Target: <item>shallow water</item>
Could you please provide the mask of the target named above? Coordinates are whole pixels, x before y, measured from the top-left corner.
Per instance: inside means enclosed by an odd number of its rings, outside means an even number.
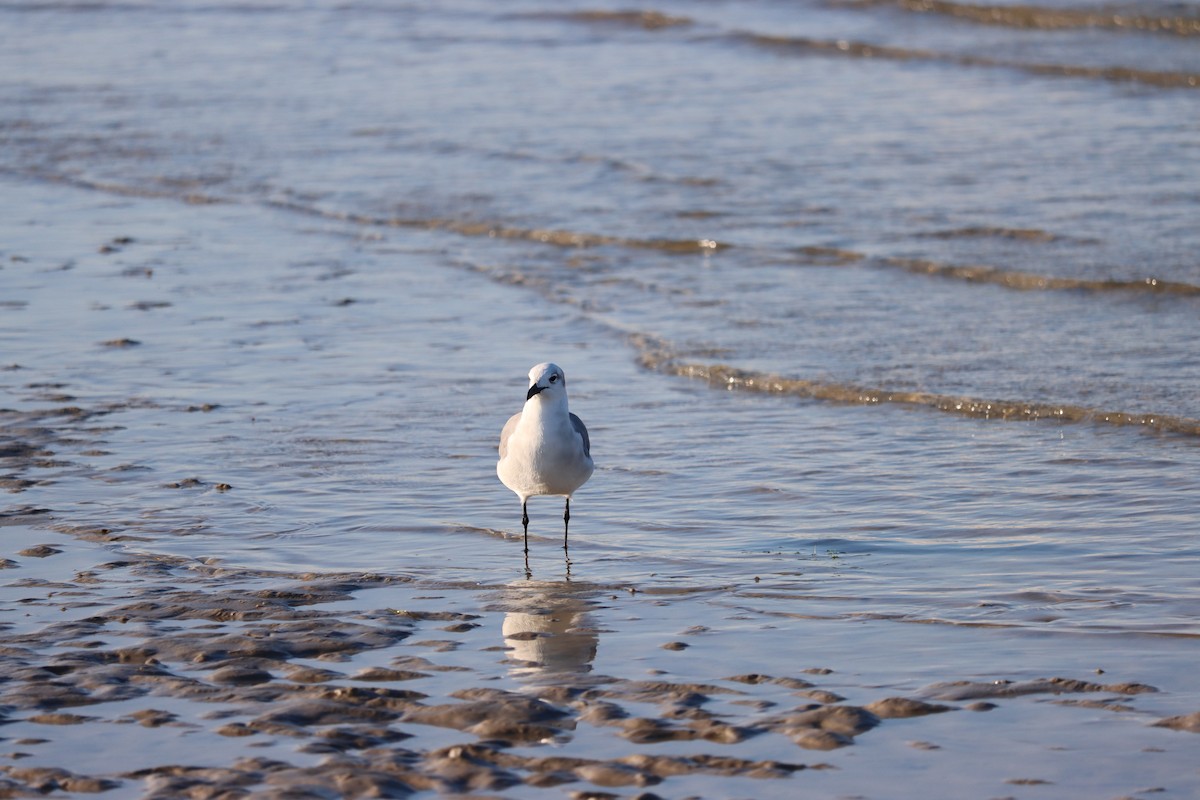
[[[413,588],[365,589],[330,614],[415,604],[422,595],[485,620],[452,653],[478,679],[535,692],[543,669],[564,682],[661,670],[684,682],[828,666],[830,688],[858,703],[947,681],[1095,677],[1155,685],[1127,714],[1018,701],[985,715],[958,714],[895,722],[830,756],[839,768],[802,773],[816,791],[884,797],[898,779],[933,797],[1036,793],[1010,766],[1035,764],[1062,798],[1163,788],[1182,796],[1197,788],[1189,734],[1145,725],[1200,708],[1192,667],[1200,631],[1200,405],[1200,227],[1198,7],[992,6],[933,3],[666,3],[642,14],[587,4],[503,8],[460,2],[431,5],[7,4],[0,7],[0,356],[7,516],[43,524],[21,537],[2,607],[13,636],[54,618],[51,601],[21,606],[24,591],[123,553],[216,566],[228,581],[284,581],[297,574],[381,573]],[[559,499],[532,500],[529,565],[521,557],[518,502],[493,476],[497,431],[522,400],[527,367],[552,358],[567,370],[573,409],[590,427],[598,471],[573,503],[569,556],[562,551]],[[794,784],[701,773],[668,781],[666,795],[792,796]],[[560,605],[588,623],[530,640],[504,638]],[[630,743],[584,726],[561,746],[572,752],[626,754]],[[729,745],[743,759],[799,759],[787,736]],[[84,537],[62,554],[18,557],[40,531]],[[72,747],[63,732],[34,757],[53,765]],[[426,749],[471,739],[420,731]],[[435,679],[445,697],[465,685],[448,672]],[[111,606],[125,591],[116,583],[96,601]]]

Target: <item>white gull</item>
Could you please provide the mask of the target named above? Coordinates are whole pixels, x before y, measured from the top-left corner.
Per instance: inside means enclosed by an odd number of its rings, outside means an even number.
[[[529,372],[530,383],[523,409],[508,420],[501,433],[497,474],[502,483],[521,499],[526,554],[528,551],[528,523],[527,502],[530,497],[544,495],[565,497],[564,524],[564,550],[567,546],[567,530],[571,496],[592,476],[594,465],[590,453],[590,439],[584,423],[568,409],[565,375],[558,365],[549,362],[535,365]]]

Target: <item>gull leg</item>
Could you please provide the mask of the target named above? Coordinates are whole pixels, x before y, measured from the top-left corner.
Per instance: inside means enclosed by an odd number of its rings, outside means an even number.
[[[527,512],[527,499],[522,501],[522,522],[524,530],[524,551],[527,556],[529,551],[528,544],[528,528],[529,520]]]
[[[568,530],[570,515],[569,511],[570,499],[568,496],[566,500],[563,520],[564,518],[564,550],[566,550],[568,545],[567,544]]]
[[[563,546],[566,569],[566,576],[569,581],[570,575],[571,561],[569,556],[568,541],[568,528],[570,516],[569,511],[569,497],[567,497],[564,513],[564,539]]]

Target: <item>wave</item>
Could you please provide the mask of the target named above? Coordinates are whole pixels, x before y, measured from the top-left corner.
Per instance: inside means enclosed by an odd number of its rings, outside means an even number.
[[[1183,282],[1167,281],[1152,277],[1133,279],[1092,279],[1050,276],[1027,272],[1006,270],[982,265],[963,265],[945,264],[925,259],[893,258],[876,259],[880,265],[899,268],[911,273],[954,279],[975,283],[990,284],[1021,291],[1054,290],[1067,290],[1097,292],[1143,292],[1184,296],[1200,296],[1200,286]]]
[[[975,238],[997,238],[1037,242],[1052,242],[1067,238],[1056,234],[1039,229],[1017,228],[1009,228],[997,226],[971,226],[969,227],[923,232],[913,234],[918,238],[946,239]]]
[[[671,15],[651,10],[601,10],[597,9],[568,12],[542,12],[520,13],[514,16],[527,19],[549,19],[574,22],[609,24],[653,30],[664,28],[687,27],[695,24],[691,18]]]
[[[1083,29],[1098,29],[1144,33],[1162,33],[1180,36],[1200,36],[1200,17],[1177,13],[1175,8],[1164,8],[1159,14],[1144,8],[1056,8],[1033,5],[1011,5],[964,3],[947,0],[830,0],[829,4],[836,8],[857,9],[892,8],[905,12],[951,17],[956,20],[992,26],[1045,31]],[[652,10],[602,10],[596,9],[571,12],[518,14],[522,17],[549,18],[576,22],[610,24],[651,30],[692,27],[697,21],[688,17],[668,14]]]
[[[728,33],[728,38],[786,54],[815,54],[903,61],[924,61],[979,68],[1013,69],[1040,76],[1084,78],[1117,82],[1134,82],[1159,88],[1188,89],[1200,89],[1200,74],[1183,72],[1147,70],[1122,66],[1099,67],[1064,64],[1027,62],[965,54],[956,54],[923,49],[900,47],[848,40],[828,40],[805,37],[779,36],[748,32]]]
[[[476,221],[432,216],[426,217],[388,217],[324,209],[297,202],[279,199],[267,201],[270,206],[308,215],[373,227],[400,227],[447,231],[465,236],[532,241],[567,248],[582,248],[604,246],[612,246],[655,250],[674,253],[697,253],[712,252],[728,249],[730,244],[709,239],[636,238],[558,229],[521,227],[486,221]]]
[[[1200,419],[1170,415],[1104,410],[1074,405],[1032,401],[998,400],[872,387],[788,377],[721,364],[696,363],[687,361],[668,344],[655,337],[644,334],[630,334],[629,339],[636,351],[638,363],[644,368],[662,374],[704,381],[715,388],[777,395],[849,405],[873,405],[888,404],[918,407],[971,418],[1010,421],[1031,421],[1052,420],[1065,423],[1086,423],[1123,427],[1137,427],[1158,432],[1200,437]]]
[[[1200,73],[1150,70],[1117,65],[1099,66],[1034,62],[878,44],[861,41],[776,35],[747,31],[718,31],[699,35],[697,41],[730,41],[789,54],[811,54],[904,61],[921,61],[976,68],[1012,69],[1040,76],[1079,78],[1139,84],[1169,89],[1200,89]],[[895,6],[904,10],[943,14],[992,24],[1041,29],[1094,27],[1143,31],[1166,30],[1179,35],[1200,35],[1200,18],[1112,12],[1048,9],[1032,6],[995,6],[963,4],[939,0],[850,0],[849,7]],[[592,10],[537,16],[587,24],[607,23],[653,31],[697,27],[695,19],[669,15],[651,10],[606,11]]]
[[[116,196],[172,200],[194,205],[209,205],[238,202],[232,199],[200,191],[183,181],[165,181],[159,184],[140,185],[95,179],[36,169],[16,169],[0,165],[0,175],[38,180]]]
[[[914,274],[999,286],[1020,291],[1050,291],[1131,292],[1200,297],[1200,285],[1159,279],[1155,277],[1096,279],[1061,277],[1028,272],[1008,270],[990,266],[948,264],[926,259],[895,257],[874,257],[848,249],[804,245],[792,251],[807,263],[822,265],[842,265],[859,264],[884,268],[898,268]],[[641,238],[567,230],[516,226],[486,221],[476,221],[439,217],[387,217],[321,209],[314,206],[287,200],[271,200],[270,205],[304,214],[375,227],[406,227],[449,231],[460,235],[531,241],[566,248],[585,248],[607,246],[652,250],[676,254],[714,253],[734,248],[736,244],[710,239]],[[998,228],[973,228],[970,235],[1005,235],[1040,241],[1051,241],[1059,237],[1045,232]],[[964,235],[961,230],[946,235]]]
[[[821,266],[861,266],[902,270],[915,275],[997,286],[1018,291],[1068,291],[1133,293],[1193,297],[1200,296],[1200,285],[1154,277],[1092,279],[1056,276],[984,265],[964,265],[911,257],[875,256],[845,248],[812,245],[793,248],[781,262]],[[299,214],[369,227],[404,228],[448,231],[462,236],[529,241],[562,248],[620,247],[683,255],[723,252],[737,247],[736,243],[708,238],[691,239],[634,237],[560,229],[517,226],[495,222],[420,215],[409,217],[375,215],[323,208],[291,199],[276,198],[260,201],[265,205]],[[141,186],[33,171],[20,171],[0,168],[0,174],[19,175],[121,196],[169,199],[200,205],[245,202],[238,199],[194,191],[185,186],[163,185]],[[919,238],[941,238],[995,236],[1038,242],[1054,242],[1068,237],[1033,229],[1014,229],[998,227],[975,227],[915,234]]]
[[[811,246],[798,248],[794,251],[807,263],[823,266],[836,266],[858,264],[882,268],[896,268],[915,274],[982,284],[988,284],[1019,291],[1064,291],[1153,293],[1186,297],[1200,296],[1200,285],[1176,281],[1169,281],[1154,277],[1096,279],[1054,276],[1030,272],[1004,269],[992,266],[954,264],[919,258],[873,256],[850,250],[830,247]],[[1027,238],[1039,241],[1053,241],[1049,238],[1040,239],[1031,235]]]
[[[850,250],[817,246],[804,246],[793,251],[809,263],[840,265],[859,264],[887,268],[898,268],[911,273],[997,286],[1020,291],[1068,290],[1098,292],[1134,292],[1200,297],[1200,285],[1159,279],[1155,277],[1098,279],[1060,277],[980,265],[948,264],[926,259],[894,257],[873,257]],[[306,214],[375,227],[407,227],[449,231],[460,235],[531,241],[566,248],[584,248],[608,246],[653,250],[677,254],[713,253],[736,247],[733,243],[711,239],[641,238],[567,230],[515,226],[485,221],[473,221],[439,217],[387,217],[321,209],[294,201],[274,200],[270,205]],[[1050,242],[1054,235],[1022,230],[976,228],[976,236],[988,232]]]
[[[992,26],[998,26],[1029,30],[1054,30],[1096,28],[1120,31],[1162,33],[1184,36],[1200,36],[1200,17],[1173,14],[1166,10],[1160,14],[1148,13],[1145,9],[1081,8],[1053,8],[1030,5],[999,5],[962,3],[945,0],[846,0],[833,3],[838,7],[856,9],[883,7],[894,8],[902,11],[947,16],[957,20]]]

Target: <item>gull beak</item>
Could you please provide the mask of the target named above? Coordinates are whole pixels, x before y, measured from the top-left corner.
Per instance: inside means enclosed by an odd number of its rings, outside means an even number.
[[[540,392],[545,388],[535,383],[535,384],[530,387],[527,394],[527,401],[532,398]]]

